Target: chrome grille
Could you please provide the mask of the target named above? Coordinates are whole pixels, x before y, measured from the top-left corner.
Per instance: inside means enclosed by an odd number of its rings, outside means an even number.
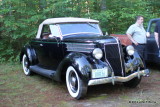
[[[123,62],[123,58],[121,54],[122,53],[122,49],[121,46],[120,46],[117,44],[107,44],[105,45],[104,46],[105,60],[110,63],[111,66],[116,76],[122,76],[123,74],[124,65]]]

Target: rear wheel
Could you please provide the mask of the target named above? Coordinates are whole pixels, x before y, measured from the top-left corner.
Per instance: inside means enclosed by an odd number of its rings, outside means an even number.
[[[66,82],[67,88],[71,96],[76,99],[79,99],[85,96],[87,91],[87,85],[85,85],[83,81],[79,78],[79,76],[76,71],[72,66],[70,66],[67,68],[66,77]]]
[[[24,74],[28,76],[31,75],[31,72],[29,68],[29,61],[25,53],[23,56],[22,63]]]
[[[141,78],[143,77],[137,78],[139,77],[137,77],[133,78],[133,79],[129,81],[124,83],[124,86],[131,88],[133,88],[137,87],[137,85],[141,82]]]

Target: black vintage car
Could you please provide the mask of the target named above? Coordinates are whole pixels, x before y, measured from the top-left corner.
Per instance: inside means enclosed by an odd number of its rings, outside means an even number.
[[[159,63],[160,65],[160,57],[157,56],[159,56],[159,52],[158,47],[155,40],[154,34],[155,26],[157,21],[160,21],[160,18],[155,18],[157,19],[152,19],[149,21],[147,31],[150,35],[151,36],[147,38],[147,43],[145,55],[146,56],[145,59],[147,62],[152,62]]]
[[[117,82],[122,82],[125,86],[130,87],[136,87],[140,83],[142,76],[146,76],[149,74],[149,70],[144,68],[143,62],[137,53],[132,46],[123,47],[120,42],[116,37],[106,36],[108,35],[103,35],[98,23],[100,21],[90,19],[80,18],[50,18],[52,19],[47,19],[40,24],[36,38],[30,41],[29,44],[25,45],[21,52],[20,57],[25,75],[29,76],[34,72],[52,79],[56,81],[66,81],[66,85],[68,90],[70,94],[73,98],[79,99],[85,96],[87,91],[87,86],[109,83],[115,84]]]

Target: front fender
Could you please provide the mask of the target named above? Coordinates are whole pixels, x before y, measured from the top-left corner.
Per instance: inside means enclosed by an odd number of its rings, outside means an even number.
[[[92,67],[90,63],[87,59],[87,56],[81,53],[71,53],[67,55],[61,62],[56,71],[57,71],[55,75],[53,76],[55,76],[54,79],[58,81],[61,81],[61,75],[64,74],[65,76],[66,71],[69,66],[73,66],[77,72],[79,76],[85,83],[89,81],[90,73],[92,71]]]
[[[133,58],[128,60],[125,64],[125,72],[128,73],[130,71],[134,71],[138,70],[139,66],[142,71],[144,68],[144,64],[141,57],[139,55],[137,51],[135,51],[134,55],[133,53]]]
[[[87,82],[91,79],[91,75],[92,69],[100,69],[106,67],[108,67],[109,71],[109,76],[111,73],[111,69],[107,63],[105,62],[100,61],[102,60],[97,60],[88,56],[87,56],[84,54],[80,53],[76,53],[72,52],[73,53],[68,54],[62,61],[58,67],[56,71],[57,71],[54,76],[53,79],[58,80],[56,81],[61,81],[61,75],[65,75],[66,73],[66,71],[69,66],[73,66],[77,72],[79,76],[82,80],[83,81],[86,83],[89,83]]]

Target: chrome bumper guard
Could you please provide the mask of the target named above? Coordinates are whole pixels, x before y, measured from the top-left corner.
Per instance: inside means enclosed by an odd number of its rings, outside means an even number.
[[[107,78],[94,79],[89,81],[88,84],[88,86],[97,85],[99,84],[112,83],[114,86],[115,82],[125,82],[129,81],[134,78],[136,77],[140,78],[140,76],[149,76],[150,71],[147,69],[144,70],[139,71],[139,69],[137,72],[133,73],[128,76],[124,77],[118,76],[114,76],[114,73],[112,73],[112,76]]]

